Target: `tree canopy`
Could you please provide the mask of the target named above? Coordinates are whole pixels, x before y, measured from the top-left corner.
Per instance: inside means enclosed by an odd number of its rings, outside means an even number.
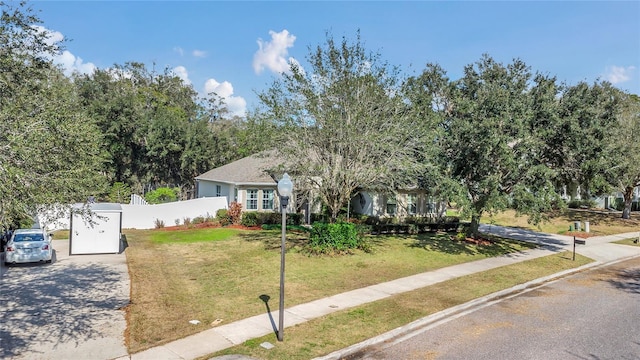
[[[624,218],[629,216],[634,188],[640,185],[637,137],[640,121],[638,96],[621,91],[608,82],[561,84],[555,77],[536,73],[519,58],[505,65],[486,55],[464,68],[460,79],[451,79],[439,64],[427,64],[423,72],[410,77],[384,60],[380,53],[367,50],[358,32],[354,40],[343,37],[337,41],[327,32],[325,42],[309,49],[305,64],[291,61],[290,70],[276,77],[270,87],[258,94],[260,105],[242,118],[229,114],[223,99],[214,93],[201,95],[168,68],[160,70],[135,61],[68,77],[51,61],[62,47],[51,38],[32,9],[24,3],[0,3],[0,226],[6,227],[30,216],[38,207],[81,202],[92,196],[123,201],[129,193],[145,193],[161,187],[181,188],[183,197],[193,189],[195,175],[264,150],[275,150],[294,179],[299,196],[314,194],[334,220],[357,192],[362,190],[391,195],[399,191],[417,190],[462,207],[472,220],[471,233],[476,232],[481,215],[511,207],[539,222],[550,209],[564,206],[559,195],[590,197],[621,191],[625,200]]]
[[[327,208],[332,219],[336,218],[341,208],[347,204],[355,190],[359,188],[391,192],[408,185],[415,185],[415,179],[422,165],[417,157],[425,143],[419,130],[414,124],[406,103],[401,95],[401,85],[398,70],[383,62],[379,54],[367,52],[359,36],[352,42],[344,38],[338,43],[327,33],[326,42],[311,51],[308,57],[309,68],[305,69],[291,62],[291,72],[277,79],[269,89],[260,95],[266,114],[281,126],[282,138],[275,148],[287,165],[288,171],[296,176],[296,187],[303,191],[313,189]]]
[[[16,8],[3,3],[0,32],[0,227],[14,226],[34,215],[39,207],[85,201],[88,196],[104,191],[102,168],[104,157],[100,147],[102,139],[98,128],[93,120],[80,108],[78,95],[73,85],[52,62],[52,55],[58,51],[57,47],[49,44],[47,33],[32,25],[39,23],[30,8]]]

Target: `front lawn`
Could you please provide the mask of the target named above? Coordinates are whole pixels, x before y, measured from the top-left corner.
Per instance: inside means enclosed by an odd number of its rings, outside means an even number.
[[[279,292],[280,256],[280,231],[249,231],[222,229],[183,230],[174,232],[160,229],[156,230],[126,230],[129,247],[126,252],[131,279],[131,304],[127,307],[128,327],[127,344],[130,352],[135,352],[193,334],[209,328],[215,324],[223,324],[266,312],[265,305],[261,298],[262,294],[277,299]],[[452,240],[448,234],[424,234],[412,236],[379,236],[370,238],[374,253],[356,252],[352,255],[329,257],[311,257],[299,251],[307,236],[302,232],[288,232],[285,293],[287,307],[343,292],[439,268],[521,250],[531,245],[516,242],[498,241],[491,245],[478,245]],[[198,325],[189,324],[190,319],[201,321]],[[277,308],[277,301],[272,300],[269,306]]]
[[[589,221],[592,235],[609,235],[637,231],[640,227],[640,212],[632,212],[631,219],[622,219],[620,212],[593,211],[574,209],[566,209],[550,215],[549,220],[538,225],[538,226],[527,223],[528,216],[516,216],[515,211],[509,210],[496,214],[492,216],[486,215],[482,217],[481,222],[487,224],[493,224],[503,226],[516,227],[555,234],[563,234],[569,231],[569,227],[574,225],[574,221],[581,221],[584,228],[584,221]]]

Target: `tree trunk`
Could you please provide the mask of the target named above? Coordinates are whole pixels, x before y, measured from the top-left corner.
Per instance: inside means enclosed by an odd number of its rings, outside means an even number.
[[[478,235],[479,231],[479,223],[481,215],[477,215],[476,214],[472,215],[470,226],[468,230],[466,235],[469,237],[474,238]]]
[[[626,187],[623,195],[624,197],[624,208],[622,214],[622,218],[625,219],[630,219],[631,211],[633,196],[633,192],[634,188],[632,187]]]

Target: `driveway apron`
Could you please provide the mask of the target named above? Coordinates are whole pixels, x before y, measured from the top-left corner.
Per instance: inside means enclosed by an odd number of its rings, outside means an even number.
[[[52,264],[26,264],[7,267],[0,265],[0,359],[112,359],[128,354],[123,339],[126,326],[124,307],[129,303],[129,276],[124,253],[117,254],[68,256],[68,240],[54,240],[53,245],[55,252]]]

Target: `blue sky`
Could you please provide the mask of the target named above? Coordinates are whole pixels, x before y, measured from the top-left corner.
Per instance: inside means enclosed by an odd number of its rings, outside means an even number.
[[[257,105],[255,92],[264,89],[282,72],[287,70],[287,62],[293,58],[305,67],[308,49],[323,43],[327,30],[337,39],[344,37],[354,39],[358,28],[367,50],[380,52],[385,61],[400,66],[406,74],[419,74],[429,62],[440,64],[452,79],[459,78],[465,65],[476,62],[484,52],[505,64],[518,57],[535,71],[556,76],[559,81],[574,84],[583,80],[591,83],[599,79],[611,81],[616,87],[640,95],[640,1],[577,2],[464,1],[379,1],[375,2],[305,1],[284,2],[158,1],[37,1],[30,4],[38,10],[44,26],[58,37],[67,39],[66,52],[56,60],[70,71],[90,72],[97,67],[102,69],[132,61],[155,64],[157,70],[172,69],[202,94],[213,89],[226,99],[231,110],[238,114]]]

